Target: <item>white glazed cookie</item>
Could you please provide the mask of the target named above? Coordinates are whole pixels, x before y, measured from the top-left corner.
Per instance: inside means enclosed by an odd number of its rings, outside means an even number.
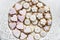
[[[31,24],[30,23],[30,20],[29,19],[25,19],[24,23],[27,25]]]
[[[30,4],[29,6],[29,3],[25,2],[23,5],[24,8],[29,8]]]
[[[13,36],[20,40],[40,40],[40,39],[45,37],[47,35],[47,31],[48,33],[51,27],[52,20],[52,16],[50,10],[51,9],[39,0],[21,0],[15,4],[10,10],[8,16],[8,25],[9,27],[12,31]]]
[[[26,34],[22,33],[21,34],[20,40],[21,39],[22,40],[26,38],[28,36]]]
[[[40,39],[40,35],[39,34],[35,34],[35,37],[34,35],[35,40],[39,40]]]
[[[36,33],[40,33],[41,29],[42,28],[36,27],[35,26],[35,31]]]
[[[18,38],[19,38],[19,37],[21,33],[18,29],[13,29],[15,30],[12,30],[13,35]]]
[[[32,12],[37,12],[37,8],[38,9],[35,5],[33,6],[32,7]]]
[[[38,20],[39,19],[43,18],[43,14],[42,13],[38,13],[37,16]]]
[[[35,21],[36,20],[36,16],[35,15],[31,15],[30,18],[31,21]]]
[[[15,8],[17,10],[18,10],[22,9],[22,5],[18,3],[16,3]]]
[[[37,5],[39,8],[44,6],[43,5],[42,3],[38,3]]]

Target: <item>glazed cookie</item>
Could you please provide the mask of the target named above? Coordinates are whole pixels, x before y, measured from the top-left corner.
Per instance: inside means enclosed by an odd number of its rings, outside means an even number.
[[[52,16],[50,10],[50,8],[43,3],[38,0],[22,0],[20,1],[13,5],[13,6],[10,10],[8,16],[8,25],[11,30],[12,30],[12,34],[17,38],[21,40],[39,40],[42,36],[42,38],[46,36],[47,32],[49,32],[50,28],[51,28],[52,20]]]

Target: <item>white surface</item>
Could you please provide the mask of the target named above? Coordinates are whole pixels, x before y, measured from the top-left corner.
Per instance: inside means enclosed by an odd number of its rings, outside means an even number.
[[[18,40],[12,35],[11,31],[8,26],[8,13],[9,9],[13,6],[12,5],[18,1],[20,0],[0,0],[0,36],[1,40]],[[59,21],[60,17],[59,19],[60,15],[60,3],[59,5],[60,1],[60,0],[41,0],[41,1],[50,6],[51,11],[53,20],[52,22],[52,26],[46,37],[43,37],[45,38],[40,40],[60,40],[60,19]]]

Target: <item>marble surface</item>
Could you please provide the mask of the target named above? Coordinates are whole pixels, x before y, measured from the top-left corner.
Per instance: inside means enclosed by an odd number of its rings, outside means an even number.
[[[47,35],[47,36],[40,40],[60,40],[60,17],[59,19],[60,15],[60,3],[59,5],[60,1],[60,0],[40,0],[43,2],[47,5],[51,7],[50,8],[52,15],[52,19],[53,17],[52,21],[52,25],[50,30]],[[18,1],[20,0],[0,0],[0,39],[3,40],[19,40],[17,39],[12,35],[11,31],[8,26],[8,14],[9,10],[12,6],[12,5]]]

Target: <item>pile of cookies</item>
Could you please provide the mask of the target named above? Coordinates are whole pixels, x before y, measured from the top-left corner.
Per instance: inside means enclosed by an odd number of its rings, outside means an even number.
[[[15,4],[14,5],[10,10],[8,16],[8,23],[9,27],[12,31],[12,34],[17,38],[21,40],[39,40],[42,36],[42,38],[46,36],[47,32],[49,32],[51,26],[52,18],[50,10],[50,8],[45,5],[45,4],[38,0],[22,0],[20,1]]]

